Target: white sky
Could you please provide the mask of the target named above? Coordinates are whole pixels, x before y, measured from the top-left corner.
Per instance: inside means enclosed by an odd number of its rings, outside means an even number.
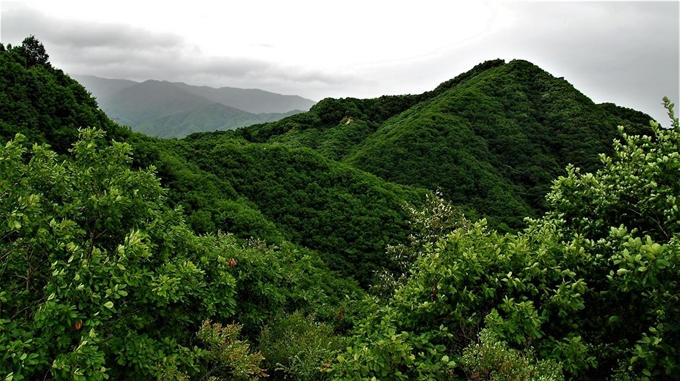
[[[386,94],[420,93],[428,90],[486,60],[498,58],[528,60],[558,77],[562,76],[596,102],[612,102],[647,112],[667,125],[660,99],[666,94],[678,103],[679,41],[680,8],[677,2],[524,2],[422,1],[416,2],[354,0],[332,1],[279,0],[217,1],[194,0],[178,2],[136,1],[45,1],[0,1],[0,42],[18,44],[29,34],[35,35],[45,46],[53,65],[73,74],[88,74],[111,78],[172,80],[199,85],[256,88],[318,100],[327,97],[374,97]]]

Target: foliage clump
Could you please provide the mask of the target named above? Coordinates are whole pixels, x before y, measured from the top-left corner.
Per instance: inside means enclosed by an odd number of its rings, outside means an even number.
[[[131,136],[129,129],[116,125],[99,109],[96,101],[85,88],[59,69],[53,67],[49,62],[49,56],[41,42],[33,36],[28,36],[20,45],[0,50],[0,95],[0,139],[0,144],[4,144],[18,133],[22,134],[32,143],[48,143],[58,154],[65,154],[79,138],[78,128],[86,126],[92,126],[107,132],[106,139],[121,141]]]
[[[536,361],[531,352],[525,353],[509,348],[505,342],[498,340],[490,330],[482,330],[479,334],[479,342],[470,344],[463,352],[459,360],[460,366],[468,380],[488,380],[492,381],[511,380],[560,381],[564,379],[560,365],[552,360]]]
[[[50,373],[56,378],[97,379],[124,374],[131,378],[155,375],[156,363],[169,354],[186,349],[189,337],[202,319],[210,316],[224,318],[234,313],[235,281],[228,266],[219,262],[220,254],[208,239],[197,236],[187,228],[178,213],[165,205],[164,193],[152,169],[132,170],[128,167],[130,146],[121,142],[100,148],[101,130],[81,130],[81,139],[72,147],[73,160],[62,160],[45,146],[35,145],[30,150],[24,147],[21,134],[0,149],[0,214],[5,222],[0,226],[1,301],[0,370],[12,372],[14,379],[31,378]]]
[[[321,371],[328,367],[335,356],[344,346],[344,339],[335,334],[333,326],[316,320],[313,316],[304,316],[299,310],[292,314],[280,316],[265,326],[260,334],[258,347],[265,356],[269,368],[275,370],[274,374],[285,379],[304,380],[312,380],[325,379],[326,374]]]
[[[202,357],[211,364],[203,376],[209,380],[256,380],[267,375],[259,365],[265,359],[260,352],[250,353],[248,342],[237,339],[243,326],[231,324],[224,326],[218,323],[212,323],[206,319],[197,333],[197,338],[207,347]]]

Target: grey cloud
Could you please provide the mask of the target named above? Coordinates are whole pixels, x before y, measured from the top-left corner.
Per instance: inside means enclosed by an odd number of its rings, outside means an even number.
[[[432,89],[440,83],[470,69],[476,64],[489,59],[526,59],[557,76],[563,76],[577,88],[597,102],[612,102],[647,112],[663,123],[667,119],[660,105],[660,98],[666,95],[679,104],[679,2],[525,2],[503,3],[516,17],[516,24],[502,29],[489,28],[489,32],[455,46],[444,47],[426,57],[368,65],[358,65],[342,71],[328,71],[307,67],[286,67],[276,62],[239,57],[207,56],[180,36],[170,33],[156,33],[118,23],[100,24],[53,18],[27,6],[3,2],[2,25],[3,42],[20,43],[24,37],[33,34],[44,43],[53,64],[69,73],[138,80],[153,79],[180,81],[200,85],[258,88],[317,99],[329,96],[373,97],[388,94],[416,93]]]
[[[507,42],[509,51],[522,51],[547,63],[545,69],[558,72],[583,92],[597,102],[611,102],[645,111],[664,124],[668,124],[665,112],[660,105],[661,97],[666,96],[679,101],[680,34],[678,17],[679,4],[675,2],[573,2],[569,3],[517,3],[515,8],[521,20],[532,20],[525,28],[519,28],[511,33]]]
[[[324,84],[328,86],[362,82],[349,75],[312,69],[284,67],[277,63],[241,57],[215,56],[205,56],[198,46],[191,45],[180,36],[170,33],[158,33],[118,23],[103,24],[54,18],[34,9],[15,2],[12,6],[3,8],[2,19],[2,42],[20,43],[27,35],[35,35],[45,46],[54,65],[74,74],[87,74],[113,78],[124,78],[136,80],[154,79],[169,80],[198,81],[205,85],[262,87],[263,83],[290,89],[311,84]]]
[[[2,31],[3,39],[18,40],[20,41],[28,35],[32,34],[42,41],[65,47],[76,47],[82,49],[101,47],[113,49],[135,50],[158,49],[174,49],[184,46],[183,37],[169,33],[150,33],[144,29],[119,23],[94,23],[76,20],[68,20],[53,18],[27,6],[10,2],[8,6],[4,7],[2,17]]]
[[[678,3],[616,2],[516,2],[504,4],[515,14],[516,23],[463,44],[443,49],[438,55],[398,65],[384,65],[373,68],[365,74],[389,84],[389,77],[399,76],[401,87],[382,90],[391,93],[424,91],[471,68],[477,63],[495,58],[528,60],[558,77],[562,76],[595,102],[611,102],[646,112],[663,124],[668,124],[664,109],[660,106],[661,98],[666,95],[679,104],[679,57],[680,53]]]

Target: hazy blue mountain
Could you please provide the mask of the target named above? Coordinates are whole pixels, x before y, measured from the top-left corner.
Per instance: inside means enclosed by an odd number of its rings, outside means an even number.
[[[101,109],[107,113],[110,118],[137,131],[153,136],[169,138],[174,137],[183,137],[191,133],[220,130],[227,130],[259,123],[277,120],[309,109],[315,102],[298,96],[282,95],[256,89],[218,88],[192,86],[184,83],[172,83],[165,81],[148,80],[142,83],[128,80],[102,78],[94,76],[77,76],[73,77],[81,82],[96,98]]]
[[[86,75],[69,75],[81,84],[97,99],[108,96],[118,91],[137,84],[138,82],[125,79],[112,79]]]
[[[288,112],[293,110],[308,111],[316,102],[296,95],[283,95],[256,89],[245,89],[226,87],[216,88],[205,86],[194,86],[179,82],[174,84],[188,91],[219,103],[253,113],[279,113]]]
[[[258,89],[245,89],[229,87],[214,88],[207,86],[195,86],[180,82],[171,83],[190,92],[226,106],[237,108],[254,114],[265,113],[285,113],[296,110],[307,111],[317,102],[295,95],[284,95]],[[122,79],[111,79],[88,75],[70,75],[79,82],[99,100],[110,95],[141,82]]]
[[[163,138],[181,138],[196,132],[217,131],[231,130],[236,128],[264,122],[277,120],[290,115],[298,111],[279,114],[275,113],[269,114],[253,114],[217,103],[205,102],[147,119],[133,127],[134,130],[148,135]]]

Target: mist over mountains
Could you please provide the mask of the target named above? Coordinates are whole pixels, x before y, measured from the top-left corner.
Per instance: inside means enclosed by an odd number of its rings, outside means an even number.
[[[134,130],[148,135],[166,138],[175,137],[183,137],[191,133],[220,130],[227,130],[263,122],[273,121],[300,112],[308,110],[315,102],[298,96],[278,94],[256,89],[243,89],[227,87],[216,88],[163,81],[150,80],[139,82],[121,79],[110,79],[92,76],[77,76],[73,77],[83,84],[97,99],[100,107],[114,120],[118,123],[129,126]]]

